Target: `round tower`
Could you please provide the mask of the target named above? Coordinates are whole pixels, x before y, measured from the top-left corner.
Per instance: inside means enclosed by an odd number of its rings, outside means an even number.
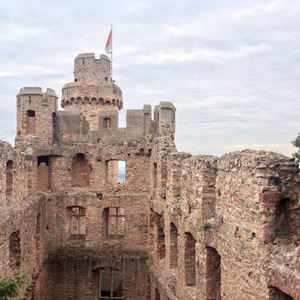
[[[101,54],[99,59],[95,59],[95,53],[86,53],[84,54],[80,54],[75,58],[74,67],[74,82],[65,84],[62,90],[62,97],[61,106],[67,111],[82,111],[84,115],[89,123],[90,129],[98,129],[98,115],[100,110],[115,110],[117,111],[123,107],[123,102],[122,91],[114,82],[111,77],[111,63],[108,56]]]

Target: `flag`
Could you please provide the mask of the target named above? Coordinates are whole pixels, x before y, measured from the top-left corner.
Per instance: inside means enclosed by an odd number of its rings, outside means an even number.
[[[112,52],[112,29],[109,34],[107,42],[105,48],[106,53],[108,54]]]

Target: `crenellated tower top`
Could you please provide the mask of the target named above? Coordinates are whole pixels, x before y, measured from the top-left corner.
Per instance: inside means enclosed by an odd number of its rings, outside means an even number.
[[[101,54],[99,59],[95,59],[95,53],[83,53],[85,54],[80,54],[75,58],[74,67],[74,82],[65,84],[62,90],[62,97],[61,106],[68,111],[82,111],[92,128],[98,128],[98,114],[100,110],[118,110],[123,108],[123,102],[122,91],[114,82],[111,77],[111,63],[108,56]]]

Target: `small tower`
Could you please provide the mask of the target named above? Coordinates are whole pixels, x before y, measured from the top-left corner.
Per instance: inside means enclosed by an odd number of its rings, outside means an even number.
[[[173,141],[175,138],[175,115],[176,109],[172,103],[170,102],[160,102],[160,104],[155,106],[154,113],[154,120],[158,122],[158,134],[163,135],[170,135]]]
[[[48,88],[44,94],[41,87],[23,87],[17,96],[17,136],[38,136],[38,144],[48,145],[53,142],[53,115],[57,110],[57,100],[58,98],[54,90]]]
[[[61,105],[65,111],[82,111],[89,124],[90,129],[97,130],[99,126],[99,111],[106,110],[114,111],[113,115],[118,115],[118,110],[123,108],[123,99],[121,89],[115,84],[111,77],[111,63],[108,56],[101,54],[99,59],[95,59],[95,53],[86,53],[84,54],[80,54],[75,58],[74,67],[74,82],[65,84],[62,90],[62,98]],[[117,125],[119,124],[107,124],[107,126]],[[106,122],[110,122],[109,117]]]

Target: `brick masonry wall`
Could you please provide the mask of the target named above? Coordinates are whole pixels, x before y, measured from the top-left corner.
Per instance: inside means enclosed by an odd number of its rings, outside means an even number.
[[[8,144],[1,142],[0,144],[1,158],[0,171],[3,175],[1,176],[0,217],[0,268],[1,279],[5,276],[14,279],[26,273],[25,283],[20,290],[21,299],[26,299],[34,296],[38,299],[43,299],[45,289],[44,282],[45,271],[44,267],[46,259],[46,198],[36,195],[32,198],[32,183],[31,185],[32,176],[27,176],[35,169],[32,165],[32,156],[21,151],[15,150]],[[12,186],[13,188],[11,197],[7,198],[5,194],[6,178],[5,174],[6,162],[9,160],[13,161],[12,180]],[[37,216],[40,214],[39,230],[37,232]]]
[[[299,237],[299,208],[299,181],[298,170],[290,159],[278,154],[261,151],[246,151],[233,153],[220,158],[205,156],[191,157],[187,154],[175,152],[171,140],[169,151],[165,141],[160,140],[154,149],[151,164],[157,164],[157,184],[154,188],[155,175],[153,167],[151,172],[152,194],[149,224],[150,235],[153,235],[154,243],[150,243],[150,269],[153,300],[158,291],[161,299],[223,299],[271,299],[272,290],[269,286],[277,287],[281,292],[298,300],[299,272],[298,251]],[[196,242],[196,283],[190,286],[186,284],[186,244],[185,237],[188,232],[193,236]],[[288,220],[284,228],[289,230],[290,237],[278,237],[278,204],[280,199],[287,199],[284,214]],[[161,259],[157,258],[157,250],[162,241],[157,237],[162,229],[164,233],[165,258]],[[160,191],[165,189],[162,169],[167,160],[168,174],[166,200],[162,200]],[[157,214],[163,219],[163,226],[160,230],[151,216]],[[177,246],[175,251],[172,233],[174,236],[174,225],[177,231]],[[178,267],[173,266],[174,251],[178,257]]]

